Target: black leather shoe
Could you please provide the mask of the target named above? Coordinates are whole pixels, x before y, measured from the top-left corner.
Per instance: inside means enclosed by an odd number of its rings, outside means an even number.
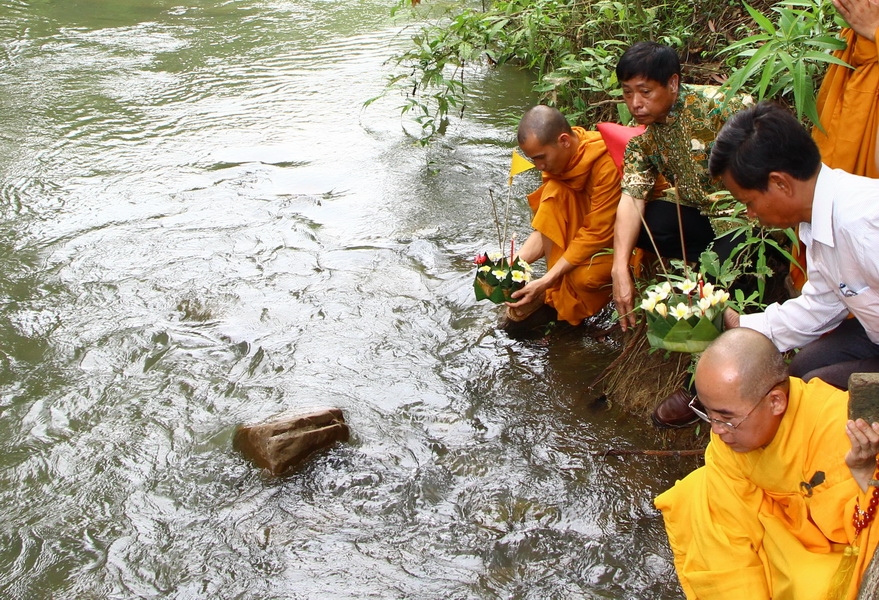
[[[657,406],[652,415],[652,421],[657,427],[666,428],[681,428],[689,426],[698,421],[699,417],[690,409],[688,405],[692,399],[692,394],[683,388],[681,388],[670,395]]]

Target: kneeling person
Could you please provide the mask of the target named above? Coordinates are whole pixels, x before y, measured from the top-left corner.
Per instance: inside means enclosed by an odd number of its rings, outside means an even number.
[[[548,272],[512,295],[515,301],[507,304],[507,317],[513,321],[522,321],[546,304],[555,310],[559,319],[576,325],[597,312],[609,302],[612,293],[611,280],[612,255],[601,253],[613,245],[613,229],[620,196],[620,176],[600,134],[570,125],[562,113],[548,106],[538,105],[528,110],[521,119],[518,130],[518,143],[521,150],[542,172],[543,184],[527,198],[534,215],[532,223],[534,231],[519,250],[519,257],[529,264],[545,256]]]
[[[879,541],[879,523],[868,524],[858,536],[852,519],[870,506],[879,449],[879,424],[847,420],[847,394],[817,379],[807,383],[789,375],[783,356],[766,336],[749,328],[728,329],[703,352],[695,371],[695,385],[704,410],[693,411],[710,425],[712,435],[705,454],[705,464],[655,499],[656,508],[661,509],[680,581],[688,599],[737,600],[741,598],[816,600],[834,597],[855,599],[861,578]],[[853,577],[833,582],[845,550],[857,538],[858,551]],[[830,595],[831,583],[840,595]]]

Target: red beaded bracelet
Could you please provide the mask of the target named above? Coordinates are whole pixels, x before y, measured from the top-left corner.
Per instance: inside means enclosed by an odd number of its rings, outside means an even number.
[[[879,487],[873,487],[872,493],[870,499],[866,512],[861,510],[858,501],[856,503],[852,520],[856,536],[871,523],[875,516],[876,511],[879,504]],[[877,459],[877,467],[875,480],[879,480],[879,459]]]

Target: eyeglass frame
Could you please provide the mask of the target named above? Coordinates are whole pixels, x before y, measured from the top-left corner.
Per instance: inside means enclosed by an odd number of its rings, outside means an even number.
[[[694,405],[699,399],[696,393],[688,404],[688,406],[698,418],[708,423],[717,425],[729,431],[735,431],[756,409],[760,404],[770,393],[774,389],[781,384],[788,380],[786,378],[773,384],[741,419],[736,425],[732,423],[711,417],[705,412],[698,409]]]

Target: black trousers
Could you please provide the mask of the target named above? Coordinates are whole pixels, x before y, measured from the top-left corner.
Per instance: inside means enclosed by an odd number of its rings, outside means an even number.
[[[713,242],[715,251],[722,262],[728,257],[739,240],[738,236],[724,235],[716,239],[709,218],[701,214],[697,208],[681,205],[681,220],[684,230],[684,246],[687,260],[693,262],[698,261],[700,254]],[[661,256],[666,258],[679,259],[683,258],[680,230],[676,203],[662,200],[647,202],[645,206],[644,218]],[[656,252],[643,225],[635,246],[650,252]]]
[[[804,346],[793,359],[790,365],[790,373],[807,381],[816,377],[840,389],[847,390],[849,376],[853,373],[879,373],[879,346],[870,340],[860,322],[855,318],[849,318],[842,322],[835,330]]]

